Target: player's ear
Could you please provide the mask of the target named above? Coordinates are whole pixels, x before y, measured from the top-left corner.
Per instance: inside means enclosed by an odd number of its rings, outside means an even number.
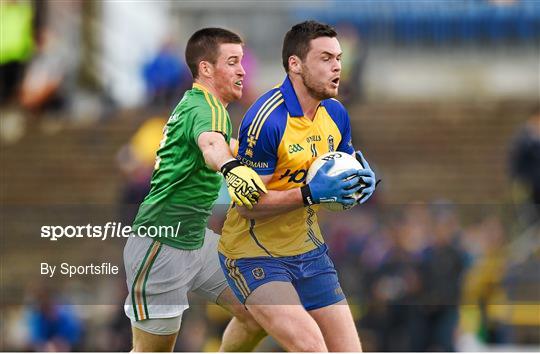
[[[213,66],[210,62],[206,61],[203,61],[199,62],[199,75],[209,78],[213,76],[213,70],[214,70]]]
[[[289,72],[296,74],[300,74],[301,72],[301,61],[299,57],[295,55],[291,55],[288,60],[289,68]]]

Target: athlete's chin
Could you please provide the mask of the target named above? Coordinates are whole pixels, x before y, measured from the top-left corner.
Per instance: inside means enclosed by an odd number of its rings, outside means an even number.
[[[325,98],[322,99],[326,99],[335,98],[338,96],[338,89],[336,88],[334,89],[328,89],[323,91],[321,96]]]
[[[234,91],[232,95],[233,99],[234,100],[240,100],[242,97],[242,91],[238,92],[235,91],[235,93]]]
[[[234,85],[231,91],[231,94],[236,100],[241,99],[243,92],[243,87],[240,87],[236,85]]]
[[[336,98],[338,95],[338,88],[334,88],[336,89],[331,89],[327,92],[328,94],[328,98]]]

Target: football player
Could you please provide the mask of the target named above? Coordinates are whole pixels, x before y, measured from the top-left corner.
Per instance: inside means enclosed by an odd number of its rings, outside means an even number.
[[[263,95],[247,112],[240,127],[238,159],[255,170],[267,185],[268,191],[251,211],[244,207],[233,206],[229,209],[219,246],[221,264],[230,286],[258,323],[288,351],[306,351],[361,352],[361,345],[350,310],[317,222],[317,204],[327,201],[338,202],[348,206],[365,202],[375,190],[375,175],[360,152],[355,152],[351,142],[351,131],[348,113],[341,103],[334,99],[338,94],[342,53],[335,30],[327,25],[312,21],[307,21],[293,26],[284,39],[282,56],[286,77],[282,84]],[[333,161],[322,166],[309,184],[305,184],[307,169],[316,157],[331,151],[339,151],[355,155],[364,168],[345,171],[335,176],[327,175]],[[358,201],[350,196],[359,190],[364,196]]]
[[[220,268],[217,251],[218,235],[205,227],[224,177],[231,197],[237,205],[250,208],[258,201],[260,194],[267,191],[258,175],[233,157],[230,150],[231,122],[226,108],[229,102],[241,99],[245,72],[241,64],[243,54],[242,41],[235,33],[219,28],[206,28],[195,32],[186,44],[186,60],[194,79],[193,89],[187,91],[173,112],[165,126],[151,181],[151,190],[140,206],[132,228],[138,237],[130,237],[123,251],[129,294],[126,300],[125,311],[132,323],[134,351],[172,351],[181,323],[182,314],[188,307],[187,291],[192,291],[227,309],[235,316],[226,328],[220,350],[225,351],[248,351],[253,349],[265,333],[233,295]],[[149,237],[152,228],[155,237]]]

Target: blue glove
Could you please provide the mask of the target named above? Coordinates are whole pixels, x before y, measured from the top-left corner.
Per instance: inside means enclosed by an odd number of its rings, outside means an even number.
[[[364,185],[360,190],[363,196],[358,202],[359,205],[365,202],[370,198],[374,191],[377,183],[376,178],[374,171],[370,168],[369,164],[360,151],[356,151],[355,156],[357,160],[363,167],[363,169],[357,170],[357,175],[361,180]]]
[[[358,191],[362,188],[360,178],[357,170],[351,169],[340,173],[334,176],[329,176],[328,172],[335,163],[335,160],[330,160],[319,169],[309,184],[303,187],[304,204],[308,205],[320,203],[335,202],[341,203],[345,206],[353,206],[357,201],[350,196]]]

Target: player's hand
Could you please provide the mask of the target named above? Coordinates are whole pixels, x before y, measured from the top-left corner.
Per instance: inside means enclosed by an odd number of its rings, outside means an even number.
[[[355,156],[357,160],[363,167],[363,169],[357,170],[357,175],[361,180],[362,188],[359,190],[362,194],[362,198],[356,203],[361,204],[367,201],[371,196],[375,190],[377,183],[376,177],[374,171],[370,168],[369,164],[360,151],[356,151]]]
[[[330,160],[321,167],[308,185],[314,203],[319,203],[338,202],[346,206],[353,206],[356,201],[350,196],[362,188],[360,184],[360,177],[357,175],[358,171],[354,169],[344,171],[334,176],[328,175],[328,172],[335,163],[335,160]]]
[[[226,182],[229,194],[233,202],[240,206],[244,206],[250,209],[258,202],[260,195],[260,191],[267,193],[267,190],[264,184],[256,172],[252,169],[244,165],[236,159],[233,159],[224,164],[221,168],[221,170]]]

